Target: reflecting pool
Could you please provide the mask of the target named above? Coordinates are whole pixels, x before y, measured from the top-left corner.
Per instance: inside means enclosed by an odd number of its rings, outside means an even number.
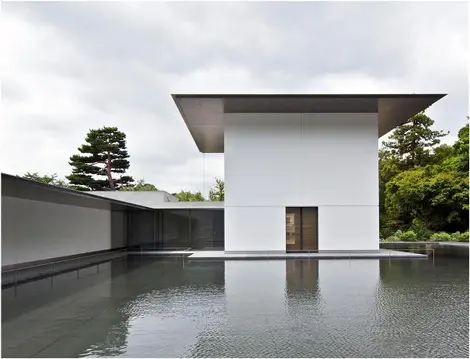
[[[433,260],[298,260],[208,261],[142,256],[129,256],[96,266],[68,273],[2,290],[2,357],[85,357],[111,356],[134,357],[469,357],[469,276],[468,259],[437,258]]]

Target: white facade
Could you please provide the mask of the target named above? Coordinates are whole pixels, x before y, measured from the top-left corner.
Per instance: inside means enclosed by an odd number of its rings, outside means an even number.
[[[318,250],[377,250],[379,245],[378,170],[378,113],[244,113],[230,114],[224,113],[225,172],[225,251],[286,251],[285,207],[318,207]]]

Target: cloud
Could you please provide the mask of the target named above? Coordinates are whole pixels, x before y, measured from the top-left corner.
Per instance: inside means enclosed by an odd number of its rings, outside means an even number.
[[[203,155],[199,153],[171,98],[170,93],[222,92],[227,93],[291,93],[444,92],[450,94],[429,110],[438,128],[452,130],[453,138],[468,116],[468,80],[469,46],[468,13],[465,3],[412,3],[394,2],[366,3],[322,2],[300,3],[258,3],[66,2],[4,3],[2,7],[2,56],[0,60],[2,88],[1,170],[10,173],[38,172],[65,175],[71,172],[67,160],[83,142],[88,129],[114,124],[127,134],[131,165],[130,174],[171,192],[183,189],[206,191],[216,176],[223,177],[223,156],[207,154],[205,172]]]

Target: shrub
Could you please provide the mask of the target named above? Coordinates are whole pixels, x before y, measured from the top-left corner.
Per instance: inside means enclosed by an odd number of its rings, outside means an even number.
[[[413,219],[412,224],[410,228],[410,230],[416,233],[416,240],[419,241],[427,241],[430,237],[432,233],[426,226],[424,222],[421,220],[417,218]]]
[[[463,233],[457,232],[456,232],[451,235],[451,239],[452,241],[461,242],[469,242],[469,232],[467,231]]]
[[[399,238],[400,238],[403,233],[401,230],[397,230],[393,236],[395,236]]]
[[[452,238],[450,234],[443,232],[438,232],[440,233],[435,233],[431,236],[430,240],[433,241],[441,242],[446,241],[452,241]]]
[[[399,236],[400,241],[404,241],[409,242],[417,241],[417,236],[415,232],[411,230],[404,232]]]
[[[400,238],[394,235],[388,237],[383,241],[388,242],[396,242],[400,241]]]

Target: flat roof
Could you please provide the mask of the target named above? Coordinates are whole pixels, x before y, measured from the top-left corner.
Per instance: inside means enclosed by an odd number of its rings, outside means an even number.
[[[107,209],[107,205],[111,205],[111,209],[118,210],[123,210],[128,208],[141,209],[151,209],[150,207],[93,194],[93,191],[80,191],[61,187],[5,173],[1,173],[1,197],[5,196],[62,204],[85,207]]]
[[[224,137],[223,114],[228,113],[379,113],[379,138],[405,122],[414,115],[426,109],[447,94],[171,94],[200,152],[205,153],[224,153]]]
[[[207,210],[212,209],[219,209],[224,210],[224,201],[189,201],[187,202],[166,202],[152,206],[153,209],[173,209],[177,210],[178,209],[203,209]]]

